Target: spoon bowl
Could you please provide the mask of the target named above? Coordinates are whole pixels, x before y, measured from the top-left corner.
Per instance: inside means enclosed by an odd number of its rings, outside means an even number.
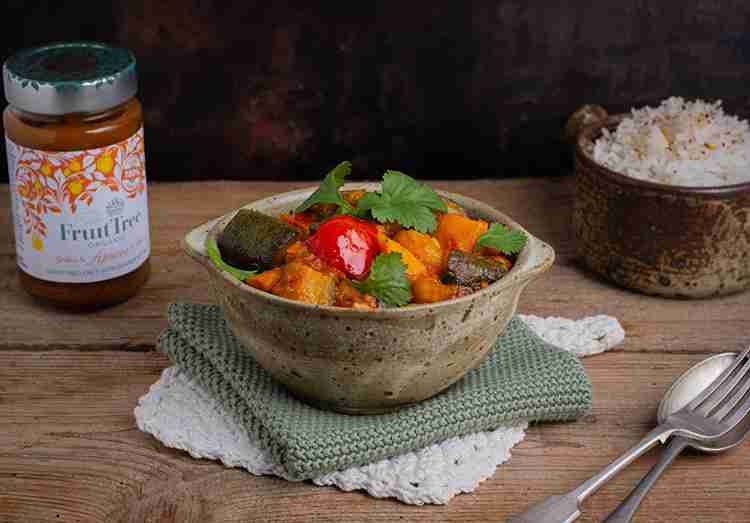
[[[670,387],[660,402],[657,413],[658,422],[662,423],[672,414],[680,410],[695,398],[732,364],[737,357],[736,353],[729,352],[715,355],[699,362],[677,379]],[[688,440],[688,446],[701,452],[712,453],[722,452],[738,445],[750,434],[750,417],[746,417],[743,421],[733,429],[718,439],[708,441]]]
[[[633,518],[645,496],[661,475],[676,457],[687,447],[706,453],[719,453],[737,446],[744,441],[750,432],[750,416],[745,416],[735,427],[725,434],[714,440],[703,441],[677,436],[673,437],[666,449],[662,452],[659,460],[628,496],[607,518],[603,523],[629,523]],[[673,414],[686,406],[691,402],[728,368],[733,364],[738,356],[734,353],[722,353],[701,361],[678,378],[668,389],[659,405],[657,414],[658,422],[662,423]]]
[[[639,442],[598,473],[563,495],[550,496],[523,512],[505,521],[515,523],[570,523],[580,517],[580,504],[625,467],[657,444],[671,440],[660,460],[625,501],[606,521],[622,523],[629,522],[643,497],[661,474],[684,448],[693,445],[693,440],[700,440],[702,447],[710,447],[714,452],[735,446],[743,440],[750,426],[750,346],[738,355],[719,355],[711,357],[687,370],[664,395],[670,398],[660,409],[660,423]]]

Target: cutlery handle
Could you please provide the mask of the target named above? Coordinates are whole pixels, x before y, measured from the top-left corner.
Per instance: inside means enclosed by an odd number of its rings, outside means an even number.
[[[665,424],[658,427],[645,436],[640,442],[623,454],[600,472],[571,491],[561,496],[552,496],[531,507],[525,512],[507,519],[505,523],[570,523],[580,516],[579,504],[583,501],[629,464],[658,443],[666,441],[675,431],[671,426]]]
[[[577,519],[581,513],[578,504],[578,500],[574,490],[564,495],[557,495],[548,497],[528,509],[524,513],[516,515],[506,519],[505,523],[571,523]]]
[[[665,450],[661,453],[659,461],[655,464],[644,478],[640,481],[636,487],[620,505],[607,518],[603,523],[626,523],[630,522],[638,509],[642,501],[661,475],[670,465],[674,460],[689,444],[689,439],[679,436],[675,436]]]

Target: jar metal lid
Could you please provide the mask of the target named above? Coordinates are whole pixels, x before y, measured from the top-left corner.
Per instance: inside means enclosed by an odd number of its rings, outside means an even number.
[[[112,47],[98,42],[63,42],[22,50],[5,61],[3,68],[3,79],[6,99],[10,105],[27,112],[46,115],[59,115],[73,113],[93,113],[103,111],[121,104],[134,97],[137,91],[136,61],[132,53],[126,49]]]

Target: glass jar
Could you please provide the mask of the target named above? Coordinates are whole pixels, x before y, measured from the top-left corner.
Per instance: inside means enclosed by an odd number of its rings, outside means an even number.
[[[129,51],[93,42],[75,42],[49,45],[22,51],[6,61],[3,68],[5,95],[9,104],[3,113],[19,277],[22,287],[33,296],[56,305],[82,310],[99,308],[121,302],[134,295],[148,278],[150,248],[142,114],[141,106],[136,98],[137,82],[134,57]]]

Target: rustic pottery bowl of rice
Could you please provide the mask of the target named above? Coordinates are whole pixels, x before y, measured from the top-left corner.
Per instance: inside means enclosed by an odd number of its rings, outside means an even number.
[[[689,101],[671,97],[656,107],[643,107],[626,114],[610,115],[600,106],[584,106],[571,116],[565,131],[574,146],[576,188],[573,222],[579,256],[587,268],[619,285],[648,294],[677,298],[702,298],[739,292],[750,287],[750,129],[747,122],[724,111],[720,102]]]

